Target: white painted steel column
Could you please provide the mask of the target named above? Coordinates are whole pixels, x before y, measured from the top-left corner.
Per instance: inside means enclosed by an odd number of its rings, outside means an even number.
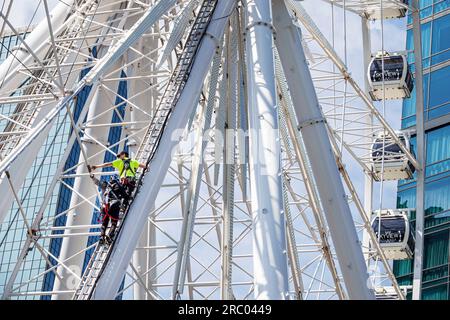
[[[422,285],[423,256],[424,240],[424,194],[425,190],[424,186],[425,174],[425,140],[424,117],[424,111],[423,74],[422,53],[421,30],[419,7],[419,0],[412,0],[412,6],[413,28],[414,54],[415,70],[416,106],[416,146],[417,160],[420,166],[416,173],[417,184],[416,185],[416,212],[414,261],[413,288],[412,299],[417,300],[421,299]]]
[[[157,288],[152,286],[156,283],[157,267],[157,249],[148,249],[146,256],[146,272],[152,269],[151,271],[146,274],[146,286],[149,291],[157,291]],[[156,228],[154,223],[147,220],[145,229],[141,236],[141,241],[142,239],[148,248],[156,245]],[[145,106],[148,108],[144,110],[153,116],[158,105],[160,92],[158,88],[154,88],[147,92],[147,96]],[[151,48],[159,47],[161,39],[158,35],[143,40],[143,44],[144,48],[142,52],[145,52]],[[155,62],[148,66],[149,70],[144,70],[143,73],[154,72],[155,74],[160,70],[156,66],[156,62],[158,59],[158,51],[155,50],[150,56],[150,59]],[[149,216],[150,220],[155,220],[155,213],[153,212],[155,208],[155,204],[153,202]],[[156,25],[154,27],[154,33],[159,34],[160,30],[160,26]],[[155,78],[151,80],[151,84],[155,84],[159,79]],[[147,299],[150,300],[155,299],[147,293]],[[136,118],[141,117],[141,113],[135,113]],[[143,142],[141,138],[140,143]]]
[[[148,269],[156,264],[156,253],[155,249],[147,249],[150,247],[155,245],[156,241],[156,235],[154,225],[146,221],[145,227],[139,239],[138,245],[136,245],[142,249],[136,249],[133,254],[132,261],[134,266],[140,275],[148,271]],[[146,291],[138,281],[133,286],[133,300],[149,300],[153,298],[148,295]],[[155,269],[142,277],[145,285],[148,290],[152,290],[152,285],[154,282]]]
[[[235,5],[236,1],[219,1],[215,10],[207,32],[209,36],[203,38],[199,48],[188,80],[163,133],[159,144],[159,148],[153,157],[143,181],[141,190],[132,204],[127,217],[117,238],[109,259],[102,274],[98,280],[97,285],[92,297],[93,300],[113,299],[118,290],[142,231],[149,212],[153,205],[171,161],[172,150],[178,143],[182,130],[186,125],[193,109],[198,103],[198,99],[212,60],[218,45],[217,41],[222,37],[227,20],[223,17],[228,17]]]
[[[256,299],[276,299],[283,300],[288,298],[288,279],[286,241],[283,205],[281,170],[281,144],[279,134],[274,65],[272,14],[270,0],[248,0],[247,4],[246,19],[246,55],[248,70],[247,77],[248,93],[250,157],[250,182],[252,206],[253,234],[253,251],[254,295]]]
[[[295,26],[283,0],[273,0],[274,21],[277,32],[276,43],[289,87],[299,125],[298,127],[302,134],[318,189],[319,194],[333,241],[341,270],[348,293],[350,299],[374,299],[374,293],[368,288],[368,275],[361,248],[343,185],[341,180],[327,132],[325,120],[318,102],[310,73],[301,43],[301,30]]]
[[[97,187],[89,177],[89,173],[85,164],[78,166],[76,173],[78,175],[85,175],[76,177],[73,188],[77,192],[72,192],[71,200],[69,208],[76,207],[67,214],[66,226],[88,225],[92,222],[93,206],[83,198],[87,198],[93,203],[95,203],[95,197],[91,197],[97,194]],[[98,86],[89,109],[87,117],[87,125],[92,125],[110,123],[112,118],[113,110],[105,112],[112,107],[116,97],[101,86]],[[84,253],[76,255],[79,252],[85,249],[87,245],[87,237],[69,237],[63,237],[59,259],[64,262],[68,266],[72,266],[72,271],[81,277],[82,268],[85,256]],[[83,147],[88,157],[100,153],[89,161],[90,164],[98,164],[104,162],[104,156],[103,147],[92,141],[85,135],[82,139],[83,143]],[[63,280],[55,279],[54,287],[54,291],[63,290],[73,290],[78,284],[72,274],[62,267],[58,267],[57,271],[61,276]],[[110,128],[107,126],[100,126],[86,129],[86,134],[106,145]],[[118,81],[109,81],[102,84],[117,93]],[[53,294],[52,299],[71,299],[72,293]],[[68,235],[79,232],[75,229],[67,229],[64,234]],[[121,66],[117,62],[111,70],[115,70]],[[79,162],[84,161],[80,152]],[[120,72],[113,77],[120,78]]]
[[[370,89],[370,84],[366,75],[369,64],[371,60],[371,42],[369,24],[368,26],[369,21],[365,18],[361,17],[362,34],[363,46],[363,55],[365,92],[368,96]],[[373,191],[373,180],[369,172],[365,172],[364,179],[364,210],[366,215],[370,220],[372,215]],[[367,265],[369,265],[369,255],[370,237],[367,232],[368,231],[364,230],[362,243],[364,250],[368,250],[367,251],[364,256]],[[373,122],[373,118],[372,114],[368,114],[366,117],[367,130],[369,134],[372,132]],[[370,137],[366,139],[367,145],[372,145],[374,137]]]
[[[134,157],[145,133],[144,129],[138,134],[134,133],[143,128],[145,124],[135,124],[136,121],[150,121],[149,116],[145,114],[142,110],[151,113],[151,93],[148,89],[147,79],[138,77],[150,74],[150,68],[146,68],[145,71],[141,69],[141,63],[134,63],[128,68],[127,75],[138,78],[129,81],[128,97],[130,102],[138,106],[141,110],[135,107],[130,104],[125,116],[129,118],[131,122],[129,134],[136,134],[129,139],[128,143],[130,156]],[[138,249],[133,252],[132,264],[140,275],[148,270],[151,261],[155,261],[155,250],[143,249]],[[144,248],[155,245],[155,234],[153,224],[146,222],[145,227],[141,235],[137,247]],[[142,286],[138,280],[133,285],[133,296],[134,300],[145,300],[150,299],[146,291]],[[143,44],[143,39],[141,39],[137,47],[139,52],[146,52],[157,45],[146,47]],[[142,277],[147,288],[151,285],[153,272]],[[131,49],[128,53],[128,61],[134,61],[137,57]]]
[[[132,124],[128,126],[128,135],[134,134],[131,138],[128,138],[128,143],[130,156],[132,157],[136,156],[137,151],[140,144],[145,133],[145,129],[142,129],[148,124],[144,123],[135,124],[137,122],[150,121],[150,117],[144,112],[151,113],[151,91],[148,90],[148,85],[144,79],[138,78],[145,75],[136,67],[136,73],[127,72],[127,76],[139,77],[128,82],[128,99],[131,103],[127,108],[127,114]],[[134,107],[133,104],[139,108]],[[145,73],[149,75],[149,72]],[[140,129],[140,132],[136,134]]]
[[[148,250],[144,249],[134,250],[132,262],[137,272],[141,273],[147,271],[147,258]],[[147,118],[143,112],[130,105],[127,114],[127,115],[132,123],[136,121],[143,120]],[[129,138],[129,144],[128,142],[130,156],[133,157],[136,153],[145,129],[143,133]],[[137,282],[133,284],[133,296],[134,300],[146,300],[147,298],[146,292],[140,283]],[[142,82],[138,79],[132,80],[130,84],[129,97],[132,97],[142,91],[140,90],[144,90]],[[147,247],[148,245],[147,241],[148,235],[148,222],[146,222],[146,226],[143,231],[139,240],[138,247]],[[129,98],[131,102],[140,107],[145,106],[141,103],[143,100],[142,95],[135,98]],[[131,127],[130,133],[135,133],[135,131],[139,126],[131,123],[130,129]],[[128,73],[136,76],[139,74],[139,70],[137,73]],[[143,279],[147,279],[146,275]]]

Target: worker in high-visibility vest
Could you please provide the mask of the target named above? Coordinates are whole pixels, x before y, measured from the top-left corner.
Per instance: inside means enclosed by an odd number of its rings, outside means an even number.
[[[104,163],[99,165],[93,165],[89,167],[90,170],[94,170],[98,168],[113,167],[119,171],[120,183],[127,188],[128,199],[131,197],[136,185],[136,173],[139,168],[147,169],[147,164],[143,164],[138,161],[134,159],[130,159],[127,151],[123,151],[117,154],[117,159],[111,162]]]

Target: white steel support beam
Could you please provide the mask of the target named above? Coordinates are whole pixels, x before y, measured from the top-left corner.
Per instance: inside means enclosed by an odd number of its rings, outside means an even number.
[[[150,121],[148,114],[151,112],[151,104],[152,102],[151,91],[146,90],[148,85],[146,81],[140,77],[150,72],[150,68],[143,67],[141,63],[133,63],[128,67],[127,74],[128,77],[132,76],[137,78],[128,81],[128,96],[131,103],[138,106],[146,107],[145,111],[147,114],[130,104],[127,109],[125,116],[130,118],[131,124],[128,129],[130,134],[134,133],[143,126],[135,123],[143,120]],[[142,277],[143,284],[137,281],[133,284],[133,300],[145,300],[153,298],[148,293],[143,286],[144,285],[151,290],[153,272],[142,276],[145,271],[149,269],[150,265],[156,265],[156,254],[155,250],[135,250],[133,254],[132,263],[134,267],[134,271],[138,273],[135,277]],[[138,247],[150,247],[155,245],[156,236],[154,225],[146,221],[144,229],[140,237]],[[145,130],[141,130],[141,132],[128,139],[129,152],[132,158],[136,155],[138,147],[142,140]],[[151,40],[150,46],[146,47],[142,39],[137,47],[139,52],[144,52],[157,45]],[[134,61],[135,57],[134,51],[129,50],[127,54],[128,61]]]
[[[301,269],[299,261],[298,252],[296,245],[295,236],[295,231],[293,223],[292,216],[290,210],[288,194],[286,177],[283,177],[283,191],[284,207],[286,219],[287,238],[287,242],[289,261],[290,269],[291,267],[292,280],[294,288],[295,296],[297,300],[303,300],[304,288]]]
[[[7,6],[7,8],[4,15],[7,19],[10,13],[13,2],[13,0],[9,0],[9,2]],[[0,38],[3,38],[3,34],[5,27],[6,23],[4,20],[0,29]],[[5,2],[2,3],[5,4]]]
[[[235,190],[235,164],[236,158],[235,151],[236,137],[235,139],[238,99],[238,50],[237,43],[238,39],[237,24],[237,13],[230,18],[230,28],[228,29],[226,49],[224,51],[227,62],[226,65],[226,70],[228,86],[227,95],[227,109],[224,115],[225,119],[224,152],[223,161],[223,193],[222,216],[223,222],[221,248],[221,281],[220,286],[222,300],[233,300],[232,279],[233,234]]]
[[[237,127],[238,127],[236,139],[237,143],[237,160],[238,179],[240,187],[242,191],[242,198],[244,202],[249,203],[247,199],[248,151],[248,135],[246,134],[248,131],[248,111],[246,103],[248,99],[246,81],[245,48],[243,40],[244,36],[242,30],[245,22],[243,10],[240,9],[238,23],[238,34],[239,38],[238,43],[239,64],[238,65],[239,91],[238,95],[239,99],[238,106],[238,114]]]
[[[363,44],[363,54],[365,87],[365,91],[366,95],[369,95],[370,88],[370,84],[366,75],[367,70],[369,66],[371,59],[371,42],[369,25],[369,21],[365,18],[361,17],[362,36]],[[371,172],[365,172],[364,179],[364,210],[366,215],[368,219],[371,219],[372,212],[373,192],[373,180]],[[370,239],[368,233],[364,229],[363,234],[363,238],[362,242],[363,250],[367,250],[365,257],[366,265],[369,265],[369,253]],[[373,117],[371,113],[366,116],[367,129],[370,134],[371,129],[373,126]],[[371,145],[373,142],[374,136],[366,140],[367,145]]]
[[[334,243],[336,252],[348,293],[350,299],[374,299],[374,294],[368,287],[368,274],[357,233],[355,228],[345,192],[327,133],[326,123],[317,99],[311,76],[301,44],[302,38],[300,29],[295,26],[283,0],[273,0],[274,21],[277,32],[276,43],[282,64],[290,90],[295,109],[298,122],[298,128],[301,132],[311,165],[332,238]]]
[[[97,283],[92,299],[111,299],[115,297],[139,239],[143,227],[160,188],[171,161],[172,151],[177,144],[181,135],[181,129],[186,126],[189,116],[197,105],[201,90],[213,57],[218,47],[218,42],[221,38],[228,20],[222,17],[228,17],[235,5],[235,1],[219,1],[207,30],[208,36],[204,37],[197,52],[190,75],[169,119],[161,138],[158,149],[149,165],[139,193],[132,204],[116,240],[109,259],[105,265],[104,270]]]
[[[316,236],[315,232],[304,217],[305,222],[312,235],[312,239],[317,242],[321,241],[321,249],[331,274],[336,290],[337,295],[342,301],[345,297],[345,295],[334,260],[329,239],[326,230],[326,225],[319,199],[315,186],[313,176],[308,164],[306,152],[299,133],[295,126],[296,121],[291,100],[290,101],[288,91],[284,81],[285,77],[283,75],[279,61],[277,61],[276,68],[278,82],[282,96],[281,104],[286,121],[287,129],[291,139],[294,149],[296,160],[302,173],[304,183],[308,197],[308,201],[314,216],[320,240]],[[293,188],[288,180],[285,179],[285,184],[293,199],[297,204],[299,211],[301,211],[298,202],[299,200],[295,194]]]
[[[156,258],[156,251],[151,249],[142,249],[138,250],[135,250],[133,254],[132,263],[138,276],[143,278],[143,284],[137,282],[133,284],[133,300],[148,300],[153,298],[148,293],[146,289],[153,291],[153,288],[155,271],[146,272],[152,266],[157,265]],[[144,229],[139,240],[138,247],[145,248],[153,247],[156,243],[156,234],[154,225],[148,221],[146,221]],[[151,211],[153,212],[153,207]],[[145,285],[145,288],[142,286]]]
[[[128,67],[127,73],[127,77],[132,75],[137,77],[137,79],[128,80],[128,99],[130,103],[127,108],[130,119],[131,125],[127,126],[128,133],[133,134],[145,125],[146,122],[150,121],[149,115],[151,112],[152,98],[151,94],[152,92],[148,90],[148,82],[140,77],[146,73],[150,72],[148,68],[145,68],[145,73],[143,71],[140,63],[135,63]],[[141,130],[141,132],[128,139],[129,152],[132,158],[136,155],[137,151],[146,130]],[[139,48],[144,52],[150,48],[143,46]],[[128,60],[132,52],[131,49],[128,53]],[[134,107],[133,105],[139,106],[139,108]],[[138,122],[142,122],[142,124],[137,124]],[[140,109],[144,107],[147,109]]]
[[[175,266],[175,274],[172,291],[172,295],[173,299],[177,299],[184,292],[185,278],[189,263],[192,237],[194,229],[198,200],[198,196],[201,184],[202,168],[201,164],[203,160],[202,157],[206,143],[203,139],[204,130],[209,124],[211,116],[204,123],[204,119],[209,116],[205,115],[206,108],[204,107],[196,124],[195,143],[194,150],[192,154],[192,163],[191,176],[189,180],[189,185],[186,191],[186,198],[182,197],[181,201],[184,201],[183,208],[183,221],[180,233],[180,238],[178,245],[177,260]],[[180,159],[178,164],[180,175],[180,179],[182,179],[181,171],[182,169],[182,160]]]
[[[270,0],[248,0],[246,8],[246,55],[248,95],[250,154],[250,185],[252,205],[253,235],[253,255],[254,295],[255,299],[280,300],[288,299],[288,278],[286,240],[282,190],[281,163],[281,150],[278,123],[274,66],[272,12]]]
[[[423,254],[424,244],[424,196],[425,190],[424,186],[425,176],[425,142],[424,119],[424,110],[423,75],[422,52],[421,29],[419,0],[412,0],[413,31],[414,51],[416,102],[416,151],[417,157],[420,167],[416,172],[416,213],[415,236],[414,264],[413,281],[413,290],[412,299],[417,300],[421,299],[422,285]]]
[[[157,288],[153,287],[157,282],[157,269],[158,263],[156,250],[149,250],[147,253],[147,257],[145,273],[147,289],[156,292]],[[157,228],[153,222],[155,218],[154,204],[153,203],[144,235],[147,232],[147,236],[145,240],[147,247],[155,246],[157,242],[156,232]],[[149,91],[145,92],[149,95],[145,99],[149,109],[145,110],[150,114],[154,114],[158,104],[160,92],[157,88],[153,88]],[[146,48],[153,48],[158,47],[161,40],[159,34],[161,31],[159,25],[154,25],[154,33],[153,37],[147,40],[143,39],[143,52],[146,52]],[[154,50],[150,57],[152,62],[150,65],[146,64],[142,68],[149,68],[149,71],[145,70],[145,73],[149,72],[158,73],[160,69],[156,67],[156,62],[158,58],[158,51]],[[155,295],[147,295],[147,299],[155,299]],[[156,84],[157,80],[155,80],[152,85]],[[140,142],[142,142],[141,138]]]

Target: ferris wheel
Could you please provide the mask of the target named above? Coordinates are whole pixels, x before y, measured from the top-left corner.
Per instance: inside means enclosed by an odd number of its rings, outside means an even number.
[[[385,183],[416,177],[419,186],[424,153],[411,147],[411,134],[392,127],[386,102],[410,97],[414,86],[421,87],[421,73],[412,74],[403,48],[388,53],[383,35],[380,51],[371,52],[371,20],[383,25],[392,19],[404,19],[409,9],[415,19],[413,31],[417,35],[417,1],[339,0],[320,1],[328,11],[323,14],[332,17],[330,31],[307,11],[308,1],[282,0],[70,0],[58,1],[52,10],[45,0],[35,5],[45,16],[29,33],[21,33],[11,19],[12,1],[6,1],[0,16],[2,31],[9,28],[19,41],[0,66],[0,191],[4,195],[0,201],[0,246],[14,246],[4,279],[2,299],[11,299],[165,299],[405,299],[408,288],[398,285],[392,267],[392,260],[413,259],[422,251],[421,239],[416,237],[409,220],[424,208],[385,208]],[[111,169],[91,170],[93,165],[113,161],[122,149],[143,165],[136,173],[135,188],[128,203],[121,208],[114,236],[106,243],[99,241],[104,191],[93,181],[108,182],[120,173]],[[355,78],[349,66],[347,47],[355,30],[346,29],[348,17],[361,19],[363,76]],[[340,20],[344,37],[335,34]],[[379,188],[379,199],[372,202],[374,189]],[[416,53],[416,70],[420,70],[420,53]]]

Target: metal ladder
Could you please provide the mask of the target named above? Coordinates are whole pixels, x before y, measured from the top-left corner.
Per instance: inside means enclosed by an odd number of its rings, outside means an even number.
[[[149,164],[158,147],[160,139],[170,115],[173,109],[177,103],[189,76],[198,48],[210,22],[218,0],[204,0],[193,25],[180,58],[175,69],[172,74],[171,78],[153,118],[145,134],[143,141],[138,150],[136,158],[139,162]],[[115,236],[111,244],[107,245],[103,245],[97,244],[72,300],[86,300],[90,299],[96,284],[103,271],[105,264],[108,260],[121,229],[123,222],[132,203],[131,202],[121,221],[118,223]],[[139,192],[145,170],[138,181],[133,200]]]
[[[107,258],[111,246],[106,244],[102,245],[97,243],[94,251],[91,257],[84,273],[73,298],[73,300],[88,300],[92,293],[97,279],[100,274],[102,270],[103,265]]]
[[[189,76],[192,65],[200,43],[205,33],[208,26],[217,2],[217,0],[205,0],[202,5],[191,30],[187,41],[180,58],[162,98],[160,104],[155,113],[155,115],[146,132],[142,143],[137,153],[137,159],[141,162],[148,164],[151,160],[155,151],[157,150],[158,143],[166,123],[173,108],[177,103],[183,89]]]

